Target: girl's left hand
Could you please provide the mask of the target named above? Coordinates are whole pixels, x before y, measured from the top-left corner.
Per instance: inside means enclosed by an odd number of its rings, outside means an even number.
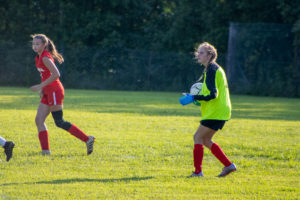
[[[38,85],[33,85],[35,86],[30,87],[31,90],[35,92],[36,91],[38,91],[42,89],[42,87],[39,83]]]

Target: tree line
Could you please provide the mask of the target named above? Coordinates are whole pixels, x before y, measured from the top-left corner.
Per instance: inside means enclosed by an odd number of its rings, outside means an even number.
[[[75,0],[0,0],[0,51],[5,62],[1,64],[0,72],[12,64],[16,65],[15,60],[10,63],[5,52],[10,49],[21,48],[17,51],[25,51],[24,55],[29,55],[30,47],[30,34],[37,33],[44,33],[52,39],[62,53],[71,56],[67,60],[72,61],[72,54],[86,60],[71,66],[66,62],[62,67],[66,75],[72,76],[75,81],[83,73],[90,73],[94,71],[96,76],[107,80],[110,86],[114,81],[125,81],[132,78],[131,84],[135,84],[140,81],[144,87],[137,87],[129,84],[124,88],[120,86],[106,89],[138,89],[173,90],[186,88],[190,83],[188,79],[195,79],[201,71],[198,67],[194,66],[192,53],[197,44],[203,41],[207,41],[215,45],[219,52],[221,65],[226,65],[225,58],[228,48],[229,22],[250,23],[267,23],[290,24],[293,37],[292,46],[289,50],[293,54],[291,62],[295,69],[294,83],[299,85],[300,59],[300,5],[298,1],[290,0],[273,0],[269,1],[261,0],[252,1],[248,0],[239,1],[231,0],[151,0],[144,1],[136,0],[91,0],[87,1]],[[155,70],[173,74],[175,79],[170,83],[166,82],[160,87],[152,85],[156,83],[154,76],[162,76],[163,72],[155,74]],[[300,96],[300,85],[293,93],[286,96]],[[33,79],[28,77],[19,84],[29,84]],[[131,59],[118,59],[117,57],[131,54]],[[7,76],[5,80],[1,80],[0,84],[11,84]],[[89,84],[79,86],[69,81],[72,87],[89,87]],[[30,61],[21,61],[26,65],[32,65]],[[132,68],[125,66],[121,61],[133,66]],[[172,63],[175,54],[178,62]],[[142,67],[142,63],[147,63],[147,67]],[[122,78],[121,73],[129,75]],[[180,79],[179,73],[185,77]],[[82,53],[78,52],[78,48],[82,50]],[[94,62],[97,58],[102,60]],[[84,63],[90,64],[83,67]],[[131,74],[130,69],[135,70]],[[174,68],[169,65],[173,63]],[[162,64],[158,64],[160,59]]]

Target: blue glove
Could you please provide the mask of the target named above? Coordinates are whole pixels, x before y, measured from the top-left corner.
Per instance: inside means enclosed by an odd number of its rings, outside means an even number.
[[[179,98],[180,105],[181,103],[183,106],[191,103],[194,101],[194,96],[193,96],[189,94],[185,95],[187,96],[183,96]]]

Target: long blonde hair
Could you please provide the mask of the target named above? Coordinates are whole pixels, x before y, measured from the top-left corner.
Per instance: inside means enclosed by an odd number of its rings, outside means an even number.
[[[51,56],[61,64],[61,63],[65,61],[64,60],[63,56],[57,51],[55,46],[52,40],[47,37],[46,35],[42,34],[35,34],[31,35],[32,39],[40,39],[44,45],[45,43],[46,45],[46,47],[45,47],[47,51],[51,54]]]
[[[209,56],[210,54],[211,56],[211,57],[208,63],[208,64],[215,63],[216,63],[216,61],[218,54],[217,56],[217,51],[215,47],[209,43],[208,42],[204,42],[200,44],[199,44],[194,53],[196,59],[198,56],[199,49],[203,47],[207,52]],[[203,79],[204,74],[207,69],[206,67],[205,67],[198,80],[196,81],[199,82]]]
[[[217,52],[216,48],[214,46],[207,42],[204,42],[200,44],[195,51],[194,55],[195,55],[196,58],[198,55],[198,53],[199,49],[203,47],[207,52],[209,56],[210,54],[211,56],[211,57],[209,61],[209,65],[211,63],[215,63],[218,55]]]

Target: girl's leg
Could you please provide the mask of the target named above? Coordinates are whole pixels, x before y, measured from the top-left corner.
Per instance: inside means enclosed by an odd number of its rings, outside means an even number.
[[[49,138],[47,128],[45,122],[46,119],[50,112],[50,108],[48,105],[41,103],[40,103],[38,108],[35,120],[36,124],[39,133],[38,137],[39,136],[40,143],[42,150],[42,152],[49,152],[50,148],[49,147]]]
[[[212,131],[201,125],[200,124],[195,134],[194,135],[194,148],[193,152],[194,160],[195,174],[200,174],[198,173],[202,172],[202,167],[203,153],[204,155],[203,148],[204,150],[203,145],[205,141],[203,141],[203,139],[204,135],[211,134],[213,135],[215,132],[216,131]]]
[[[236,167],[228,158],[222,150],[219,145],[213,142],[212,139],[212,138],[216,132],[216,131],[207,127],[203,126],[203,130],[205,130],[201,136],[203,144],[210,149],[213,154],[225,167],[224,167],[222,172],[217,176],[222,177],[223,177],[231,173],[232,172],[236,171]]]
[[[84,142],[87,142],[89,138],[86,134],[73,124],[72,124],[69,122],[64,120],[63,117],[63,105],[56,105],[51,107],[51,112],[54,120],[57,127],[61,128],[67,131],[79,139]]]
[[[53,105],[55,106],[51,106],[51,110],[53,118],[57,127],[61,128],[67,131],[71,134],[87,144],[87,152],[88,154],[92,153],[93,149],[94,138],[95,137],[86,135],[85,133],[76,126],[67,121],[66,122],[63,118],[63,105]]]
[[[202,132],[201,136],[200,134],[201,140],[206,147],[210,149],[214,156],[226,167],[230,165],[231,165],[231,163],[227,156],[225,154],[217,143],[214,143],[212,140],[212,138],[217,131],[214,130],[209,128],[202,125],[201,124],[203,132],[202,130],[201,134]]]

